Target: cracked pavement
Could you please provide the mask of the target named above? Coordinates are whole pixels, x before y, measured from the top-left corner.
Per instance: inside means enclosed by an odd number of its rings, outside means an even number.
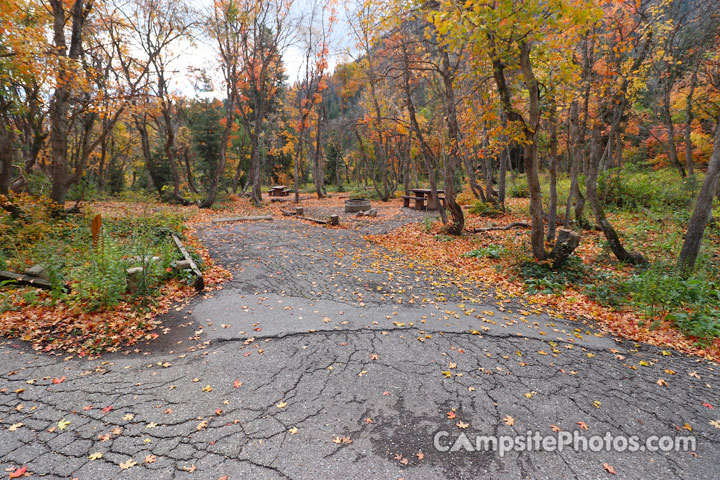
[[[233,271],[234,279],[221,290],[208,293],[164,316],[165,335],[134,350],[89,360],[37,354],[13,339],[0,343],[0,466],[3,475],[22,465],[35,477],[56,478],[363,478],[717,478],[720,426],[720,384],[715,363],[601,334],[591,325],[550,317],[519,299],[504,298],[489,285],[464,285],[444,272],[386,252],[361,237],[373,229],[390,227],[371,224],[361,230],[327,229],[288,218],[268,223],[238,223],[204,227],[200,234],[215,259]],[[444,450],[463,434],[475,445],[475,435],[524,435],[537,431],[550,437],[565,432],[592,435],[661,436],[694,435],[697,443],[693,451],[649,452],[535,451],[440,451],[433,446],[436,432]],[[395,222],[419,220],[408,213]]]

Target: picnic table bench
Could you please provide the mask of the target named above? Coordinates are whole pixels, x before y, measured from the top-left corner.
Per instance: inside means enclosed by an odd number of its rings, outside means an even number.
[[[270,196],[287,196],[289,195],[291,191],[284,185],[280,185],[276,186],[272,186],[267,192]]]
[[[403,201],[403,207],[410,208],[410,201],[414,200],[414,209],[419,210],[437,210],[440,203],[443,207],[445,204],[445,197],[440,195],[444,194],[444,190],[437,190],[437,199],[432,195],[432,191],[429,189],[416,188],[418,189],[409,189],[409,192],[413,193],[413,195],[402,195]]]

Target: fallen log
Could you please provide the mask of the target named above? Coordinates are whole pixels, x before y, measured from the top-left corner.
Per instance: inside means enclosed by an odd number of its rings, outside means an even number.
[[[214,219],[212,221],[213,224],[218,223],[223,223],[245,221],[258,221],[263,220],[272,221],[273,217],[270,215],[264,215],[262,216],[257,216],[235,217],[226,217]]]
[[[494,226],[493,227],[477,228],[470,230],[473,233],[485,232],[490,231],[504,231],[509,230],[515,228],[531,228],[530,224],[522,222],[514,222],[510,224],[502,227]]]
[[[285,209],[280,209],[282,215],[287,216],[295,216],[296,214],[297,213],[293,211],[283,210]]]
[[[310,217],[301,216],[297,216],[297,218],[313,222],[320,224],[327,224],[330,223],[326,220],[318,219]]]
[[[41,278],[18,274],[8,271],[0,271],[0,281],[13,285],[25,285],[47,290],[52,290],[52,284],[48,281]],[[69,292],[71,288],[67,285],[65,285],[65,289]]]
[[[183,255],[185,260],[190,264],[190,268],[196,277],[194,284],[195,289],[198,291],[202,291],[204,288],[204,279],[202,273],[197,266],[187,250],[179,238],[174,234],[171,235],[176,245],[180,251]]]

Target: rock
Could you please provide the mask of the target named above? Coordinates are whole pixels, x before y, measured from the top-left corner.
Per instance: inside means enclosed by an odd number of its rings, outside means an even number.
[[[373,208],[366,213],[367,216],[372,217],[377,217],[378,211],[377,213],[377,209]]]
[[[135,267],[127,269],[127,288],[128,292],[132,293],[136,293],[140,287],[143,281],[143,273],[144,271],[142,267]]]
[[[36,277],[41,278],[45,280],[49,280],[49,278],[46,266],[41,264],[37,264],[28,268],[24,273],[27,276]]]

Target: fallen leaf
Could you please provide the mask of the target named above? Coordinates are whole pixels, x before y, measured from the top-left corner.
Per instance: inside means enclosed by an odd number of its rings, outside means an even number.
[[[102,458],[103,454],[100,452],[93,452],[95,453],[91,453],[88,458],[92,461]]]
[[[709,421],[710,425],[711,425],[718,429],[720,429],[720,420],[711,420]]]
[[[606,462],[602,464],[603,468],[609,473],[613,475],[617,474],[616,473],[615,469],[611,465]]]
[[[111,405],[109,406],[108,406],[102,409],[102,413],[107,413],[112,410],[113,406]]]
[[[125,415],[124,414],[123,420],[125,421],[129,421],[133,420],[134,416],[134,414],[129,413]]]
[[[202,388],[202,392],[210,392],[212,391],[212,387],[210,385],[206,385],[206,386]]]
[[[512,416],[508,415],[507,415],[503,420],[505,424],[509,426],[513,426],[515,422],[514,418]]]
[[[236,379],[234,383],[234,388],[239,388],[242,384],[243,383],[238,380],[240,379]]]
[[[56,377],[52,379],[52,383],[55,384],[59,384],[65,381],[67,377],[63,376],[59,378]]]
[[[64,419],[63,419],[58,422],[58,428],[61,430],[63,430],[67,428],[67,427],[71,422]]]
[[[281,409],[286,407],[288,404],[287,402],[283,401],[282,401],[278,403],[277,402],[276,407]]]
[[[664,379],[660,378],[661,379],[658,379],[656,383],[660,386],[667,387],[668,387],[668,385],[666,381]]]
[[[469,427],[469,423],[465,423],[465,422],[460,421],[456,423],[456,426],[461,429],[466,429]]]
[[[550,427],[553,432],[559,432],[561,431],[560,427],[557,426],[553,424],[551,424]]]
[[[294,435],[298,433],[298,429],[295,425],[288,430],[288,432],[293,435]]]
[[[18,478],[22,476],[26,473],[27,469],[27,466],[23,466],[9,474],[9,478]]]
[[[22,422],[18,422],[8,427],[8,430],[13,432],[20,428],[23,424]]]
[[[580,426],[579,427],[585,430],[588,430],[588,428],[584,421],[579,421],[576,423]]]
[[[124,469],[128,469],[132,467],[137,465],[137,462],[131,458],[124,462],[119,464],[119,467],[124,470]]]
[[[702,406],[706,407],[710,409],[714,409],[713,405],[710,404],[706,402],[705,402],[701,404],[703,405]]]
[[[145,463],[154,463],[156,460],[156,456],[150,454],[146,456],[144,460]]]
[[[208,421],[202,421],[197,425],[196,430],[200,431],[206,429],[208,426]]]
[[[454,411],[451,411],[447,412],[447,418],[449,419],[453,419],[457,416],[456,415]]]

